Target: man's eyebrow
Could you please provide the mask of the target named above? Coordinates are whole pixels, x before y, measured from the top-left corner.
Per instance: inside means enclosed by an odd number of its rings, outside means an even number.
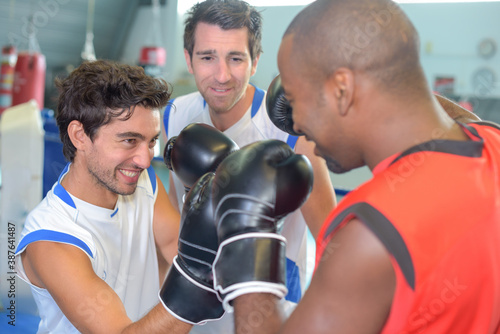
[[[136,132],[130,131],[127,132],[119,133],[118,132],[117,137],[122,138],[138,138],[143,140],[145,139],[144,135],[141,134]]]
[[[216,50],[208,49],[210,50],[204,50],[198,51],[194,54],[199,55],[212,55],[217,54]],[[248,55],[244,52],[236,51],[231,51],[230,53],[229,51],[229,56],[238,56],[245,57]]]
[[[210,49],[208,50],[204,50],[198,51],[194,54],[199,55],[209,55],[216,54],[216,50]]]
[[[246,57],[247,55],[247,53],[238,51],[232,51],[228,54],[231,56],[235,56]]]
[[[137,138],[145,141],[146,137],[140,133],[139,133],[131,131],[128,132],[119,133],[118,132],[117,137],[122,138]],[[161,131],[159,131],[155,136],[156,139],[160,137],[161,133]]]

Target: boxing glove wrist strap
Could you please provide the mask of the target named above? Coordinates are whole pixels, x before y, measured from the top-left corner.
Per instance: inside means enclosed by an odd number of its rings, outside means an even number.
[[[200,283],[195,280],[186,273],[178,262],[178,257],[176,256],[159,293],[159,298],[165,308],[176,318],[184,322],[192,324],[202,324],[208,321],[217,320],[221,318],[224,314],[224,310],[215,290]]]
[[[281,235],[274,233],[264,233],[256,232],[241,234],[224,240],[220,245],[214,264],[214,285],[221,298],[225,310],[232,313],[232,307],[230,303],[233,299],[243,294],[260,292],[271,293],[282,299],[287,293],[286,282],[286,239]]]

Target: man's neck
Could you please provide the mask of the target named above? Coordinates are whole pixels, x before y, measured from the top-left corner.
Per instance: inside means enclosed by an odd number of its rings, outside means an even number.
[[[229,110],[223,113],[215,113],[209,106],[209,112],[211,120],[213,124],[217,129],[221,131],[225,131],[239,121],[245,114],[252,104],[253,99],[255,91],[255,87],[249,84],[248,83],[246,91],[242,98]]]
[[[90,204],[109,209],[113,209],[115,207],[118,197],[118,195],[106,189],[102,186],[97,184],[95,180],[87,173],[86,173],[74,163],[72,163],[69,170],[61,181],[61,184],[65,189],[69,193],[77,198]]]
[[[364,138],[360,133],[359,137],[363,138],[363,145],[365,148],[365,162],[372,171],[375,166],[386,158],[394,154],[400,153],[412,147],[434,140],[452,140],[463,141],[468,139],[461,127],[442,110],[440,105],[432,99],[421,99],[416,103],[406,102],[406,104],[401,103],[397,104],[393,99],[388,103],[382,101],[378,103],[372,99],[372,105],[388,106],[377,110],[372,110],[371,115],[376,115],[374,119],[367,119],[366,124],[357,128],[372,129],[372,131],[364,131]],[[374,130],[376,129],[384,129],[384,131]],[[363,109],[369,110],[368,106]]]

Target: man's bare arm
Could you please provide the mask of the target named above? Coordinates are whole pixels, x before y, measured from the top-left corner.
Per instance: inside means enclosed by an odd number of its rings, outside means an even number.
[[[379,333],[386,321],[390,311],[396,283],[396,278],[389,254],[384,246],[371,231],[360,220],[351,220],[329,242],[308,289],[290,317],[285,322],[279,315],[280,306],[274,296],[262,294],[246,294],[235,299],[236,333],[257,334],[283,333],[292,334],[315,333],[319,334],[340,333],[354,333],[358,334]]]
[[[161,253],[167,262],[171,264],[174,257],[177,253],[177,245],[180,222],[180,215],[176,207],[175,208],[169,199],[165,189],[161,181],[157,176],[158,194],[155,204],[154,209],[153,226],[156,244]]]
[[[93,269],[89,258],[82,250],[72,245],[46,241],[38,241],[29,245],[21,256],[26,273],[32,284],[42,288],[47,289],[65,315],[78,330],[83,333],[188,333],[192,326],[176,319],[165,310],[161,304],[158,305],[138,323],[133,323],[126,313],[124,306],[119,297],[108,284],[96,275]]]

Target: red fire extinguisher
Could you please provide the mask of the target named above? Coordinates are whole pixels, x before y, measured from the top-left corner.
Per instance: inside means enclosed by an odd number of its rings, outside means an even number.
[[[46,62],[45,57],[43,54],[36,52],[27,52],[20,52],[16,63],[14,76],[13,97],[12,105],[15,105],[27,102],[32,99],[35,99],[40,109],[44,107],[45,76],[46,74]]]
[[[12,106],[12,96],[14,76],[14,72],[17,59],[17,51],[15,47],[11,45],[7,45],[2,48],[1,57],[0,82],[0,115],[6,109]]]
[[[163,47],[149,46],[143,46],[140,53],[139,65],[144,68],[146,74],[154,77],[158,77],[162,75],[163,68],[166,62],[166,51]]]
[[[163,41],[162,34],[160,11],[160,0],[152,0],[151,5],[151,14],[152,14],[150,23],[149,32],[145,37],[144,44],[140,51],[139,62],[139,66],[143,67],[146,74],[153,77],[160,77],[164,75],[163,73],[167,55],[165,48],[161,47]]]

